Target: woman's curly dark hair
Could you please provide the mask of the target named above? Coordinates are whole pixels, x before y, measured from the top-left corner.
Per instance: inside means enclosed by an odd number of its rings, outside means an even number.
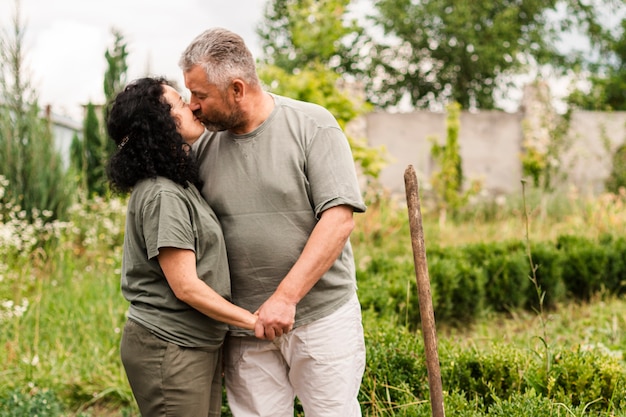
[[[139,180],[160,176],[165,177],[185,187],[190,183],[202,188],[196,163],[188,145],[177,131],[175,121],[170,112],[171,107],[164,98],[164,86],[172,84],[164,78],[145,77],[134,81],[118,94],[108,107],[106,116],[108,136],[118,145],[117,151],[111,156],[107,168],[107,173],[112,190],[123,193],[129,192]]]

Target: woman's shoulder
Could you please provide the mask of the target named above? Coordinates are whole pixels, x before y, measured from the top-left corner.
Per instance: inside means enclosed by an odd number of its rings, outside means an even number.
[[[151,201],[164,194],[169,195],[173,195],[184,199],[186,194],[183,187],[168,178],[157,176],[158,177],[139,180],[135,186],[132,193],[131,198],[145,202]]]

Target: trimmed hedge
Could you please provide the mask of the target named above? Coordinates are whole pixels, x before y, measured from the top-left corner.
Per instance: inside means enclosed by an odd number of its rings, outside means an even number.
[[[620,360],[599,350],[569,349],[552,349],[539,353],[526,349],[520,349],[503,342],[495,343],[486,351],[463,348],[444,341],[439,342],[439,355],[446,413],[455,416],[504,416],[508,417],[586,415],[626,415],[626,372]],[[412,332],[404,326],[382,321],[372,313],[366,312],[364,318],[366,325],[367,364],[359,396],[365,416],[430,416],[430,398],[424,349],[420,332]],[[546,365],[545,355],[550,355],[551,361]]]
[[[626,237],[604,236],[597,241],[577,236],[559,236],[555,243],[543,242],[532,245],[528,250],[523,242],[480,243],[457,247],[437,247],[427,248],[427,258],[434,309],[438,321],[463,324],[471,322],[487,311],[504,312],[522,308],[538,310],[541,299],[545,309],[567,300],[588,300],[596,294],[605,293],[620,295],[626,292]],[[380,252],[360,265],[357,271],[360,299],[364,309],[371,309],[383,317],[404,317],[407,323],[419,323],[419,308],[413,259],[410,255],[391,258]]]

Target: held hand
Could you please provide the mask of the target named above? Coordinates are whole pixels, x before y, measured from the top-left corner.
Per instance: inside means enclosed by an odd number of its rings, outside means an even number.
[[[259,316],[255,326],[255,337],[262,339],[273,340],[292,330],[295,319],[296,306],[273,295],[259,308],[255,314]]]

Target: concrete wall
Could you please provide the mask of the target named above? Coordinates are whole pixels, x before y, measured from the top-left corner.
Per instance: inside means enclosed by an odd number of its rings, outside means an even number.
[[[604,190],[604,182],[611,172],[613,155],[617,149],[626,142],[626,112],[614,112],[610,113],[602,112],[578,111],[572,114],[568,139],[568,150],[564,154],[561,160],[564,171],[568,173],[567,184],[576,186],[583,194],[598,194]]]
[[[459,138],[464,174],[467,179],[480,179],[485,190],[495,194],[518,193],[521,188],[522,170],[520,158],[524,139],[524,128],[529,116],[523,112],[513,113],[494,111],[481,111],[476,113],[461,112]],[[409,113],[395,114],[377,112],[366,115],[360,129],[371,146],[385,145],[393,160],[381,173],[380,180],[383,186],[392,192],[404,194],[404,171],[410,163],[418,173],[418,178],[422,187],[438,168],[430,156],[431,143],[428,138],[434,136],[442,144],[446,137],[445,114],[422,111]],[[572,114],[566,141],[567,149],[558,162],[562,167],[566,177],[562,187],[576,186],[581,192],[598,193],[602,191],[604,181],[610,173],[612,153],[626,140],[626,112],[609,113],[576,111]]]

